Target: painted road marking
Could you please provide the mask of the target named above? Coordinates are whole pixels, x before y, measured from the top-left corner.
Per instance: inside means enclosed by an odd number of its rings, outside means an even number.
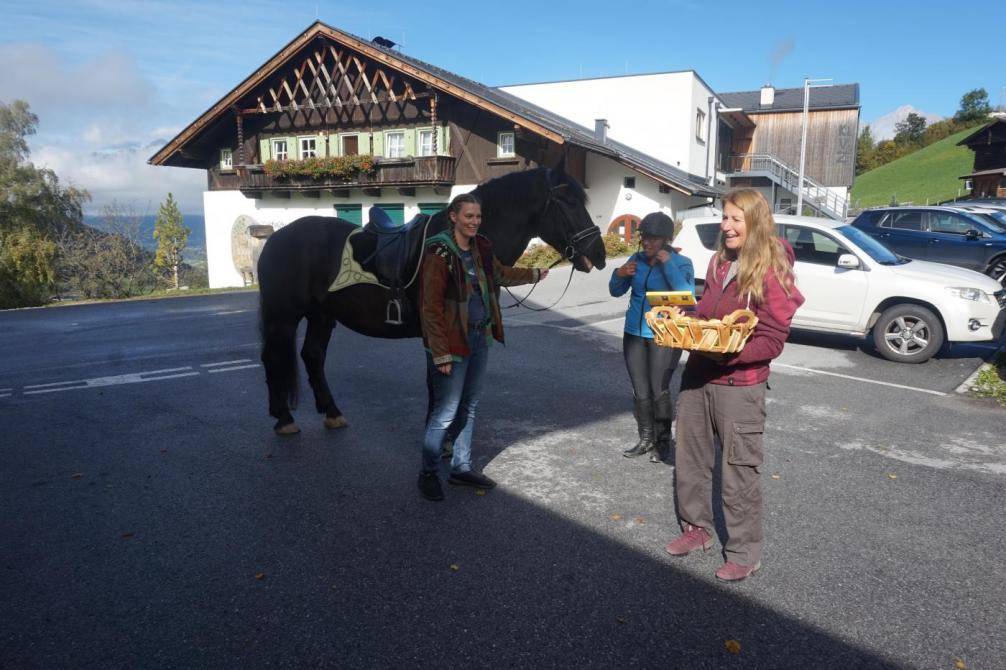
[[[206,368],[227,366],[243,364],[252,362],[251,359],[237,359],[237,360],[222,362],[218,362],[202,364],[200,367]]]
[[[226,315],[246,313],[252,310],[243,309],[239,310],[223,311],[214,313],[213,315]]]
[[[216,368],[208,370],[209,373],[229,372],[232,371],[245,369],[256,368],[260,367],[261,364],[253,363],[251,364],[243,365],[234,367],[222,368]]]
[[[832,372],[774,362],[771,367],[779,367],[817,374],[832,376],[857,381],[907,390],[917,392],[930,394],[940,396],[947,396],[947,393],[933,390],[925,389],[887,382],[875,380]]]
[[[189,366],[120,375],[38,385],[25,386],[24,395],[33,395],[58,392],[86,388],[93,388],[156,381],[193,376],[200,374]]]

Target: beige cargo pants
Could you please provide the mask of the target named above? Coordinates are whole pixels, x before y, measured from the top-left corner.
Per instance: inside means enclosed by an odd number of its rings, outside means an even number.
[[[737,386],[709,384],[696,388],[682,389],[678,397],[676,434],[675,481],[679,517],[682,523],[703,528],[712,536],[716,535],[714,527],[712,488],[716,452],[714,438],[719,438],[723,451],[721,493],[728,538],[725,547],[726,559],[744,566],[756,565],[761,559],[763,541],[762,530],[762,498],[760,470],[763,460],[763,435],[766,415],[765,404],[766,382],[751,386]]]

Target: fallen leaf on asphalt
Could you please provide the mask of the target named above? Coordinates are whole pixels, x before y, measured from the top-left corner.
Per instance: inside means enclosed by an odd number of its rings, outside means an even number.
[[[641,525],[645,524],[645,518],[640,516],[636,516],[633,520],[635,524]]]
[[[616,521],[621,520],[622,516],[619,514],[615,513],[610,516],[611,520]]]
[[[959,670],[964,670],[968,667],[967,666],[965,662],[959,659],[956,659],[953,666]]]
[[[131,532],[125,532],[120,534],[120,538],[123,539],[128,539],[134,537],[135,533]]]
[[[450,566],[450,570],[454,572],[456,572],[460,570],[460,566],[457,564],[451,564]]]
[[[485,496],[486,494],[486,490],[482,489],[476,489],[475,494],[478,496]]]
[[[616,617],[616,622],[618,622],[620,624],[625,624],[626,622],[626,620],[622,617]]]
[[[887,475],[889,479],[893,480],[897,479],[897,474],[893,473],[888,473]]]
[[[727,650],[731,653],[735,654],[739,654],[741,650],[741,645],[738,641],[734,639],[730,639],[725,642],[725,646]]]
[[[78,473],[73,473],[71,476],[72,479],[78,479],[82,478],[83,474],[84,473],[76,472]]]
[[[255,573],[255,579],[259,581],[264,580],[267,574],[259,572],[261,573]]]
[[[770,476],[773,480],[777,480],[781,479],[781,475],[778,473],[774,473]]]

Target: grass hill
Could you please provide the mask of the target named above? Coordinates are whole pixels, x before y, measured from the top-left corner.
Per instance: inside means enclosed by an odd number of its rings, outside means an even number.
[[[206,266],[206,249],[204,216],[200,215],[185,214],[182,221],[190,230],[186,249],[183,253],[185,262],[194,265]],[[135,236],[135,241],[151,251],[156,250],[157,245],[153,235],[155,215],[138,216],[138,229],[134,232],[130,231],[130,236]],[[84,215],[83,224],[102,230],[110,230],[110,224],[103,215]]]
[[[959,141],[976,130],[980,125],[943,139],[915,152],[856,177],[851,194],[851,206],[857,208],[891,204],[892,197],[899,203],[930,204],[952,199],[968,193],[963,189],[964,181],[958,178],[972,171],[974,153],[966,147],[955,146]]]

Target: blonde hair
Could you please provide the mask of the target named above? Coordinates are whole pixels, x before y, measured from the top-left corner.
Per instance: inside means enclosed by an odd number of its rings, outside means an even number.
[[[785,293],[789,296],[795,281],[792,266],[778,237],[776,226],[769,204],[761,193],[753,189],[735,189],[723,197],[723,206],[729,203],[743,211],[746,230],[745,243],[739,251],[727,250],[721,235],[717,257],[722,261],[738,261],[737,283],[739,295],[749,295],[754,302],[761,302],[764,297],[764,287],[766,278],[770,272],[778,279]]]

